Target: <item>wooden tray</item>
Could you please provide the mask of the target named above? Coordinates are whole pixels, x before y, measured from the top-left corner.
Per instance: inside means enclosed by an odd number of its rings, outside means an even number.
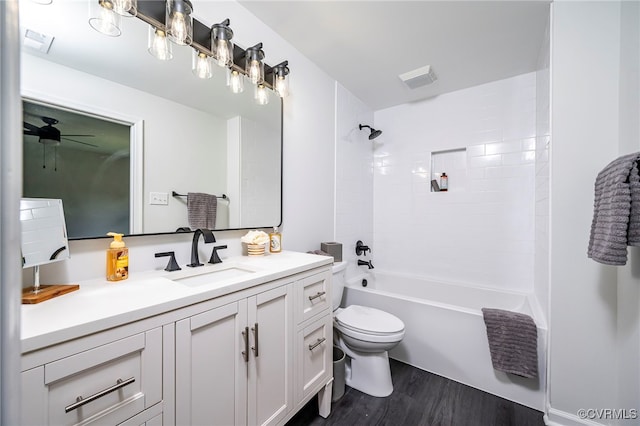
[[[79,285],[75,284],[69,285],[41,285],[39,289],[38,293],[33,293],[33,287],[23,289],[22,294],[22,304],[36,304],[62,295],[79,289]]]

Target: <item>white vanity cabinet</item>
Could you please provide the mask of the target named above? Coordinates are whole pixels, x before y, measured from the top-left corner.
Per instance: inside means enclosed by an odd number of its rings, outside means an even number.
[[[81,344],[76,346],[77,353],[66,353],[65,348],[49,350],[43,355],[55,359],[22,372],[22,425],[44,425],[103,424],[119,424],[154,406],[155,416],[161,414],[163,369],[162,348],[162,327],[150,330],[87,349]],[[72,351],[73,345],[66,345]]]
[[[261,425],[276,424],[286,416],[293,407],[293,357],[292,353],[293,309],[292,284],[286,283],[277,287],[207,311],[177,322],[176,327],[176,423],[182,425]]]
[[[78,319],[69,318],[74,295],[42,307],[29,307],[28,314],[33,326],[23,331],[23,335],[38,337],[23,338],[22,375],[22,425],[61,425],[82,424],[135,426],[244,425],[283,425],[307,402],[317,394],[319,399],[320,414],[325,417],[330,413],[332,373],[331,269],[327,261],[315,256],[291,253],[275,257],[274,262],[289,265],[284,259],[291,259],[292,266],[283,266],[258,280],[237,283],[210,292],[189,290],[181,293],[175,281],[143,281],[140,285],[154,286],[156,302],[141,301],[138,310],[129,309],[138,302],[131,298],[126,300],[127,308],[110,304],[124,299],[116,292],[110,300],[100,299],[103,295],[120,287],[95,287],[94,297],[89,286],[80,289],[74,297],[87,304]],[[35,320],[58,316],[64,320],[65,327],[52,327],[48,333],[35,334],[43,324]]]

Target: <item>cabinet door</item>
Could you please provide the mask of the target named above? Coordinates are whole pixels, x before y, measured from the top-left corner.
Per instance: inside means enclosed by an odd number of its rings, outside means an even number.
[[[193,316],[176,323],[176,425],[243,425],[247,423],[246,413],[247,407],[247,365],[243,356],[245,349],[245,342],[242,334],[245,330],[247,314],[246,299]]]
[[[287,415],[293,404],[293,360],[292,353],[293,323],[293,306],[292,285],[287,285],[252,296],[248,300],[248,315],[251,340],[251,355],[249,363],[249,384],[248,419],[250,425],[264,425],[277,423]]]

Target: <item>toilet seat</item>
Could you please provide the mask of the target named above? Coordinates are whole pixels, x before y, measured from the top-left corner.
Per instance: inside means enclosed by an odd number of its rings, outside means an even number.
[[[384,311],[373,308],[357,305],[352,305],[337,312],[335,316],[335,325],[338,330],[346,335],[359,340],[371,342],[399,342],[404,337],[404,323],[398,318],[391,314]]]

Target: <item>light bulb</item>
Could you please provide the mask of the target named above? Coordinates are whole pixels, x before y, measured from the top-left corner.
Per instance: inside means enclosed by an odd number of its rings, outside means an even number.
[[[116,37],[121,35],[120,25],[121,21],[120,15],[116,14],[113,9],[113,4],[111,1],[103,0],[99,2],[90,2],[90,16],[89,23],[92,28],[101,33],[110,36]]]
[[[275,80],[275,86],[274,88],[277,93],[282,97],[286,97],[288,94],[288,86],[287,81],[285,76],[277,76]]]
[[[265,105],[269,103],[269,99],[268,92],[265,86],[261,84],[256,85],[255,94],[254,98],[259,105]]]
[[[171,25],[171,34],[177,43],[184,45],[186,44],[187,32],[187,27],[185,17],[183,13],[176,12],[173,17]]]
[[[261,72],[260,61],[256,60],[251,60],[248,72],[248,74],[250,81],[254,84],[258,84],[261,80]]]
[[[137,0],[112,0],[113,4],[113,10],[118,14],[127,17],[133,16],[137,15]]]
[[[216,41],[215,55],[217,60],[217,65],[223,67],[229,65],[231,61],[231,53],[229,50],[229,43],[224,40],[220,39]]]
[[[228,84],[232,92],[236,94],[243,92],[244,88],[244,84],[243,77],[238,71],[234,70],[230,70],[228,76]]]
[[[160,60],[169,60],[173,58],[171,44],[167,38],[165,32],[161,30],[149,27],[149,46],[148,50],[150,54]]]
[[[190,1],[186,0],[166,0],[166,13],[165,15],[166,31],[170,39],[177,44],[182,45],[189,45],[192,43],[193,31],[193,26],[191,13],[193,9]]]
[[[205,54],[194,50],[193,63],[193,71],[195,75],[199,78],[206,79],[211,78],[213,74],[212,69],[211,58]]]

